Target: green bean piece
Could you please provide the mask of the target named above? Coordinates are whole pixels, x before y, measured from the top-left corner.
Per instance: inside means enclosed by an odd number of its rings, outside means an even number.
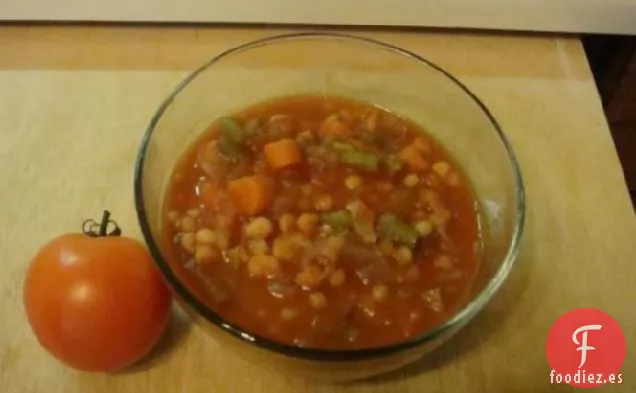
[[[393,214],[385,213],[380,218],[378,223],[381,236],[388,238],[392,240],[406,245],[412,248],[416,246],[419,236],[417,231],[401,221]]]
[[[358,150],[346,150],[341,152],[340,157],[341,161],[348,164],[360,167],[360,168],[372,171],[376,171],[378,169],[379,157],[375,154],[362,151]]]
[[[351,229],[352,225],[352,220],[351,213],[347,210],[342,210],[340,211],[330,212],[321,214],[320,218],[321,224],[326,225],[339,232],[345,231]]]
[[[228,117],[222,117],[218,119],[221,130],[222,135],[226,136],[228,139],[236,144],[240,144],[244,142],[246,137],[246,133],[244,129],[239,122],[232,118]]]

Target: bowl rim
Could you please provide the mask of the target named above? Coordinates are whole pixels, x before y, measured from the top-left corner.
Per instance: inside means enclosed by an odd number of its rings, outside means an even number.
[[[516,261],[524,229],[526,208],[524,184],[521,171],[512,147],[500,126],[485,104],[465,85],[450,73],[434,63],[415,53],[397,46],[371,38],[346,33],[324,32],[298,32],[274,35],[247,42],[221,52],[187,75],[161,104],[153,115],[141,141],[135,165],[134,184],[134,199],[137,216],[143,237],[153,257],[154,262],[177,295],[198,313],[221,330],[250,345],[291,357],[316,361],[357,361],[389,356],[421,345],[457,331],[485,307],[506,280]],[[332,349],[304,348],[278,342],[247,331],[236,324],[228,322],[198,299],[186,288],[176,276],[162,254],[152,235],[144,203],[143,185],[144,165],[154,129],[166,110],[181,91],[202,72],[224,58],[236,53],[266,45],[300,39],[332,39],[372,45],[409,58],[440,73],[454,83],[476,103],[490,121],[506,151],[516,185],[516,205],[515,224],[511,239],[501,265],[483,289],[471,300],[455,312],[447,320],[433,328],[403,341],[379,347],[345,350]]]

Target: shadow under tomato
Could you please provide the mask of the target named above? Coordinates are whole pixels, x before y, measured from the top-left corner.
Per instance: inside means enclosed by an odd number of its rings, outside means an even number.
[[[150,369],[160,363],[172,354],[176,348],[184,343],[193,324],[186,315],[176,306],[174,306],[172,318],[166,330],[152,351],[145,357],[128,368],[120,372],[120,374],[130,374]]]
[[[362,385],[371,383],[376,384],[400,379],[441,368],[475,350],[487,342],[496,338],[501,328],[515,311],[518,301],[527,288],[531,275],[533,257],[529,248],[522,246],[515,266],[504,284],[488,305],[477,316],[439,348],[417,361],[398,370],[365,380],[350,383]]]

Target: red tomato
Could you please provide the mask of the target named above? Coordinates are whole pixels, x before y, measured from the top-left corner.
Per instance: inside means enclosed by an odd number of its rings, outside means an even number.
[[[132,239],[119,236],[120,230],[109,218],[109,213],[105,212],[101,225],[94,222],[81,233],[62,235],[41,248],[30,266],[25,277],[23,297],[28,320],[40,344],[54,356],[71,367],[86,371],[118,371],[134,363],[149,353],[163,333],[170,320],[172,295],[144,246]],[[110,223],[115,225],[115,230],[107,234],[106,229]]]

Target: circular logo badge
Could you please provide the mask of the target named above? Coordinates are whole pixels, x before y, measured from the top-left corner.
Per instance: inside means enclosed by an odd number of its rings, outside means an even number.
[[[582,388],[588,388],[600,386],[606,384],[614,384],[623,382],[620,371],[626,355],[626,344],[623,332],[619,325],[611,316],[604,312],[593,308],[581,308],[570,311],[559,318],[552,327],[548,335],[546,346],[547,359],[551,368],[550,377],[551,383],[563,383]]]

